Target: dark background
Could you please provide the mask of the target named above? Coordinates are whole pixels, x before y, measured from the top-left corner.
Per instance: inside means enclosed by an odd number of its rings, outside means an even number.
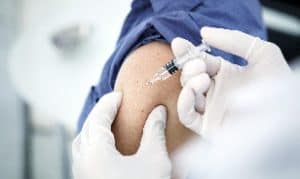
[[[300,37],[298,36],[293,35],[285,33],[279,30],[275,30],[268,27],[268,31],[269,41],[273,42],[280,46],[288,62],[291,63],[300,62]],[[298,0],[261,0],[261,4],[262,3],[264,7],[267,7],[293,16],[298,18],[298,19],[300,23],[300,5],[299,7],[300,1]]]

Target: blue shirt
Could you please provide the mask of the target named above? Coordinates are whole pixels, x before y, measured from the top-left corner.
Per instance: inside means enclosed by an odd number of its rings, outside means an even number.
[[[181,37],[191,41],[194,45],[199,45],[201,41],[200,32],[201,27],[208,26],[221,27],[231,29],[236,29],[259,37],[265,40],[266,36],[265,28],[262,20],[261,11],[261,6],[257,0],[134,0],[131,5],[131,10],[124,23],[119,37],[116,46],[115,50],[106,63],[102,72],[101,78],[98,84],[92,87],[87,98],[81,114],[78,125],[78,131],[80,131],[87,116],[93,107],[102,96],[107,93],[113,91],[114,86],[118,72],[127,54],[134,49],[149,42],[160,40],[169,43],[176,37]],[[243,65],[247,64],[244,60],[238,57],[228,54],[216,49],[212,49],[212,55],[221,56],[236,64]]]

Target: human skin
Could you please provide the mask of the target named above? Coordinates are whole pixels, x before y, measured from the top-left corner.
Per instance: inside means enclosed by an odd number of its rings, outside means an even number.
[[[140,142],[144,125],[148,115],[157,105],[164,105],[167,109],[166,140],[168,152],[171,154],[177,149],[193,135],[192,131],[184,127],[179,121],[177,111],[177,100],[181,88],[179,80],[179,73],[164,81],[158,82],[152,85],[147,84],[147,83],[154,73],[167,62],[174,57],[169,44],[158,42],[152,42],[137,49],[127,56],[118,74],[114,90],[123,92],[122,102],[116,119],[112,127],[112,130],[115,136],[117,149],[124,155],[128,155],[136,153]]]

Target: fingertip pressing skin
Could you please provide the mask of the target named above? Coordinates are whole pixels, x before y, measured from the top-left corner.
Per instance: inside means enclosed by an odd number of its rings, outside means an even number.
[[[124,62],[119,72],[115,86],[115,90],[123,92],[123,99],[118,113],[117,118],[112,127],[113,132],[115,136],[117,149],[124,154],[134,154],[138,149],[142,134],[142,131],[146,120],[151,111],[158,105],[164,105],[167,109],[166,138],[168,151],[173,152],[191,136],[192,132],[183,126],[178,119],[177,108],[177,101],[181,86],[179,80],[179,73],[164,81],[158,82],[152,85],[147,83],[152,76],[157,70],[171,59],[174,58],[170,46],[164,43],[158,42],[153,42],[137,49],[128,56]]]

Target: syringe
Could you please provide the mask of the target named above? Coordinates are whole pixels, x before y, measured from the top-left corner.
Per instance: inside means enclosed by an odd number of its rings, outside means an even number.
[[[162,67],[157,71],[149,82],[149,84],[153,84],[158,81],[165,80],[172,76],[174,74],[179,70],[183,68],[183,65],[187,62],[197,58],[203,59],[205,54],[204,52],[210,52],[211,49],[210,48],[203,40],[201,45],[194,47],[195,46],[191,46],[187,51],[188,52],[184,54],[178,58],[176,58],[170,61]]]

